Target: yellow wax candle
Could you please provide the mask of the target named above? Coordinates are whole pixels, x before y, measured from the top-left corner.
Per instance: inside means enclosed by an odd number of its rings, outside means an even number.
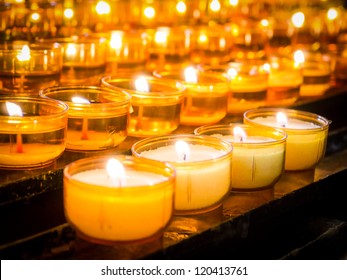
[[[212,137],[188,135],[173,135],[141,140],[133,145],[132,150],[133,154],[138,157],[151,159],[168,162],[176,168],[176,179],[175,210],[179,213],[189,214],[200,212],[205,212],[216,208],[220,205],[222,200],[229,191],[230,187],[231,158],[232,152],[232,148],[230,144],[224,141]],[[178,141],[184,141],[187,146],[187,151],[177,152],[175,144]]]
[[[274,186],[283,173],[284,168],[285,156],[286,134],[282,131],[270,128],[258,128],[246,125],[238,124],[232,125],[216,125],[204,126],[197,128],[194,132],[198,135],[210,135],[231,142],[233,148],[231,186],[232,190],[245,190],[260,189]]]
[[[169,222],[172,216],[173,209],[174,183],[175,173],[173,168],[166,164],[147,160],[140,161],[135,158],[124,156],[111,159],[100,157],[79,160],[68,165],[64,170],[64,204],[65,214],[69,222],[77,231],[84,238],[98,242],[118,242],[146,240],[161,234],[164,228]],[[124,169],[120,171],[108,166],[112,160],[120,161]],[[118,177],[113,177],[115,173]]]
[[[311,113],[302,111],[278,108],[271,109],[256,109],[245,112],[244,117],[244,123],[259,126],[269,126],[279,128],[286,132],[288,136],[287,139],[285,163],[285,170],[290,171],[307,170],[314,169],[317,164],[324,158],[328,132],[330,121],[318,115]],[[279,121],[277,115],[278,113],[282,113],[288,118],[284,121]]]
[[[68,106],[61,102],[53,100],[37,98],[3,97],[0,101],[1,108],[5,108],[4,103],[14,105],[7,108],[16,108],[21,111],[15,114],[9,112],[0,110],[0,136],[5,140],[0,143],[0,166],[4,168],[11,168],[11,169],[41,166],[51,163],[65,151],[67,118]]]

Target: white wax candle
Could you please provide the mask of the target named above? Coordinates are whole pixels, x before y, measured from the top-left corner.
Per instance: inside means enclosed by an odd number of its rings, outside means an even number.
[[[152,159],[169,162],[175,167],[176,171],[175,209],[179,211],[188,211],[202,209],[210,207],[219,203],[229,191],[230,187],[231,166],[231,162],[229,157],[218,159],[223,156],[225,152],[203,145],[189,145],[190,152],[190,156],[187,161],[183,161],[176,152],[174,145],[165,146],[154,150],[142,151],[141,156]]]
[[[125,176],[125,185],[121,185],[117,184],[117,179],[115,184],[114,180],[110,177],[106,169],[95,169],[81,172],[73,175],[72,178],[82,182],[94,185],[108,187],[126,187],[147,186],[151,186],[166,180],[166,177],[159,174],[147,172],[131,170],[127,170]]]

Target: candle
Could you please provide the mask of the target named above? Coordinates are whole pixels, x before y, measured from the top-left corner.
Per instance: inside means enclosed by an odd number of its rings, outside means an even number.
[[[20,97],[0,97],[0,103],[1,107],[0,114],[0,167],[12,169],[34,167],[44,166],[50,164],[63,153],[65,147],[66,137],[67,115],[68,108],[66,104],[61,102],[31,97],[22,98]]]
[[[59,84],[61,75],[62,65],[61,46],[56,45],[41,43],[32,44],[20,42],[13,42],[0,45],[0,73],[1,87],[23,96],[38,96],[40,90],[48,86],[55,86]]]
[[[180,123],[186,125],[200,125],[217,123],[226,116],[227,110],[227,100],[229,89],[229,80],[227,76],[219,73],[206,72],[202,70],[199,70],[193,67],[187,67],[183,71],[179,70],[165,71],[154,71],[154,76],[165,79],[170,79],[178,81],[184,85],[187,89],[185,93],[182,107],[180,115]]]
[[[230,80],[230,91],[228,92],[227,113],[231,115],[242,115],[245,111],[267,105],[266,104],[266,100],[268,83],[268,73],[262,64],[260,64],[249,62],[234,62],[213,67],[209,66],[202,68],[208,72],[217,72],[226,74]]]
[[[300,95],[305,97],[306,96],[319,96],[324,94],[330,87],[330,82],[331,70],[330,59],[328,56],[321,53],[314,52],[307,52],[303,54],[305,60],[302,64],[303,70],[303,83],[300,89]]]
[[[91,151],[108,149],[116,147],[125,140],[128,134],[128,129],[130,106],[130,95],[121,91],[107,89],[95,86],[73,86],[53,87],[44,89],[39,95],[57,100],[63,101],[69,105],[66,149],[71,150]]]
[[[268,64],[269,76],[267,99],[268,105],[275,106],[287,106],[293,104],[299,98],[300,92],[300,88],[303,82],[303,78],[302,67],[300,63],[296,62],[292,59],[281,57],[271,57]]]
[[[270,127],[268,126],[279,128],[286,132],[288,136],[287,138],[285,164],[285,171],[301,171],[314,169],[319,162],[323,159],[325,152],[329,125],[330,121],[323,117],[309,112],[279,108],[263,109],[256,109],[245,112],[244,117],[244,122],[251,125],[263,127]],[[277,114],[282,112],[282,120],[277,120]]]
[[[62,69],[60,85],[98,85],[100,79],[104,74],[106,70],[106,38],[87,38],[74,36],[69,38],[54,38],[46,41],[57,43],[62,46],[62,62],[63,66]]]
[[[229,193],[230,185],[232,147],[230,143],[213,137],[192,135],[171,135],[167,136],[161,136],[144,139],[137,142],[131,148],[133,156],[167,162],[174,166],[176,170],[175,210],[179,214],[192,214],[210,211],[220,206],[224,197]],[[178,146],[177,142],[182,144]]]
[[[231,60],[230,56],[233,44],[231,34],[221,25],[216,24],[212,25],[196,25],[192,31],[190,58],[190,60],[193,64],[200,65],[216,65],[224,63]]]
[[[129,156],[105,157],[102,156],[82,159],[71,163],[64,168],[64,205],[65,215],[68,221],[76,230],[79,235],[88,240],[103,243],[117,242],[142,241],[159,237],[172,218],[175,176],[175,171],[172,166],[160,162],[134,158]]]
[[[176,69],[180,68],[184,65],[188,64],[190,52],[191,40],[191,30],[186,27],[169,27],[163,26],[155,29],[147,29],[146,33],[149,39],[149,49],[150,55],[147,67],[147,71],[151,72],[155,70],[166,70],[175,68]]]
[[[127,32],[119,30],[115,30],[110,32],[110,34],[107,38],[108,42],[106,58],[106,73],[112,75],[118,73],[124,73],[144,71],[146,68],[146,63],[149,58],[149,54],[148,39],[145,32]]]
[[[153,136],[171,133],[178,127],[180,120],[180,114],[184,93],[186,89],[183,85],[175,81],[157,78],[146,75],[128,75],[106,76],[101,79],[101,86],[120,91],[125,91],[131,95],[131,103],[132,109],[128,131],[129,135],[139,137]]]
[[[232,190],[257,190],[272,187],[278,181],[282,174],[284,169],[285,155],[285,148],[287,135],[280,130],[272,128],[258,128],[253,126],[240,124],[232,124],[228,125],[208,125],[197,128],[194,132],[197,135],[210,135],[231,142],[233,149],[232,163],[231,186]]]

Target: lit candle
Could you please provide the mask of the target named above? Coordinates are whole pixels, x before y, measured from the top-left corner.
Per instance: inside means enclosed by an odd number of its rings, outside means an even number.
[[[57,45],[38,43],[32,44],[20,42],[12,42],[0,45],[0,71],[1,87],[21,95],[30,96],[37,96],[40,90],[48,86],[55,86],[59,84],[62,67],[62,59],[61,47]]]
[[[62,49],[62,67],[60,85],[93,85],[97,86],[100,79],[106,70],[106,53],[107,41],[105,38],[83,37],[74,36],[67,38],[59,38],[47,39],[44,41],[58,43]]]
[[[252,190],[273,187],[282,175],[284,169],[285,155],[285,148],[287,135],[282,131],[272,128],[258,128],[253,126],[238,124],[232,124],[228,125],[208,125],[197,128],[194,132],[197,135],[208,135],[229,141],[233,147],[231,185],[232,190]]]
[[[204,67],[204,70],[208,72],[217,72],[226,74],[230,80],[230,89],[228,93],[227,109],[227,113],[233,115],[242,115],[245,111],[267,105],[266,104],[268,82],[268,72],[263,65],[250,62],[234,62],[217,66],[210,66]]]
[[[164,228],[168,225],[173,213],[173,206],[175,173],[174,168],[164,163],[125,156],[112,158],[100,157],[81,159],[66,166],[64,170],[64,203],[65,215],[69,223],[76,229],[77,233],[88,240],[99,242],[126,242],[152,239],[161,236]]]
[[[0,145],[0,167],[14,169],[18,168],[37,167],[47,165],[51,163],[62,154],[65,148],[66,136],[67,116],[68,106],[64,103],[52,100],[26,97],[25,98],[15,97],[8,98],[4,97],[0,99],[0,116],[0,134],[3,140]]]
[[[153,73],[156,77],[175,80],[183,84],[187,89],[184,96],[183,104],[180,115],[180,123],[186,125],[200,125],[217,123],[227,115],[227,100],[229,89],[229,79],[226,75],[219,73],[208,72],[196,69],[197,68],[191,66],[184,69],[184,71],[179,70],[165,71],[156,71]]]
[[[244,123],[264,127],[275,127],[283,130],[288,134],[286,147],[285,168],[286,171],[297,171],[310,170],[314,169],[319,162],[323,159],[325,152],[329,125],[330,121],[323,117],[312,113],[302,111],[278,108],[266,109],[256,109],[245,112],[244,117]]]
[[[119,30],[116,30],[111,32],[107,49],[106,62],[106,73],[113,74],[118,73],[122,73],[137,72],[142,71],[146,69],[146,64],[149,57],[148,38],[144,32],[134,32],[132,33]]]
[[[130,108],[130,95],[119,90],[112,90],[95,86],[72,86],[56,87],[46,88],[39,95],[66,102],[69,105],[67,138],[66,149],[71,150],[103,150],[116,147],[125,140],[128,134],[128,128]]]
[[[10,102],[6,102],[6,107],[8,112],[10,116],[17,116],[21,117],[23,116],[21,108],[17,104]],[[16,152],[18,153],[22,153],[23,151],[22,137],[20,133],[18,133],[16,139]]]
[[[303,76],[301,62],[300,64],[302,58],[297,56],[296,59],[300,59],[300,61],[295,61],[294,58],[290,59],[282,57],[273,57],[269,58],[269,62],[266,66],[269,72],[269,77],[267,99],[267,103],[270,105],[285,106],[293,104],[299,97],[300,93],[300,88],[303,82]]]
[[[103,77],[101,80],[101,86],[120,91],[124,91],[131,95],[131,103],[132,111],[130,115],[130,121],[128,131],[130,136],[143,137],[161,135],[170,133],[176,129],[180,122],[180,111],[186,89],[180,82],[165,79],[161,79],[146,75],[135,76],[131,74],[127,75],[110,76]]]
[[[230,189],[231,162],[232,150],[232,146],[227,142],[213,137],[192,135],[171,135],[148,138],[141,140],[134,144],[131,149],[134,156],[144,158],[168,162],[175,167],[176,171],[175,209],[178,214],[191,214],[209,211],[220,206],[224,197],[226,196]]]

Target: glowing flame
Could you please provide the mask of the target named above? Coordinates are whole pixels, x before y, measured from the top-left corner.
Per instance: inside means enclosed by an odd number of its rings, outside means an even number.
[[[198,79],[196,71],[194,68],[195,67],[187,67],[184,71],[184,73],[185,81],[191,83],[197,83]]]
[[[247,136],[244,130],[240,127],[236,126],[235,128],[234,126],[233,132],[235,140],[240,141],[238,142],[242,142],[245,141]]]
[[[235,68],[229,68],[227,72],[227,75],[232,79],[234,79],[236,76],[237,78],[238,72]]]
[[[119,160],[112,158],[110,159],[109,159],[106,165],[106,169],[109,176],[114,186],[116,186],[120,187],[125,185],[126,181],[126,176],[125,169],[123,165]]]
[[[200,34],[199,38],[198,36],[198,41],[201,43],[206,43],[208,40],[207,36],[205,35],[207,34]]]
[[[217,12],[221,9],[221,5],[219,1],[217,0],[212,0],[210,4],[210,8],[213,12]]]
[[[123,34],[124,33],[120,31],[118,32],[112,32],[110,42],[110,47],[118,50],[122,48]]]
[[[31,20],[34,21],[34,22],[39,20],[40,18],[40,14],[35,12],[36,13],[32,13],[31,16]]]
[[[21,52],[17,54],[17,59],[20,61],[29,61],[31,56],[30,55],[30,49],[28,45],[24,45],[22,48]]]
[[[84,98],[83,98],[76,96],[74,97],[72,97],[72,102],[78,104],[90,104],[90,101]]]
[[[69,8],[66,8],[64,11],[64,17],[68,19],[69,19],[73,18],[74,14],[74,13],[73,9]]]
[[[168,35],[169,33],[169,28],[164,27],[162,28],[158,28],[158,29],[155,34],[155,42],[159,44],[166,44]]]
[[[6,108],[10,116],[23,116],[23,114],[20,106],[14,103],[10,102],[7,102],[6,100]]]
[[[291,19],[294,26],[298,28],[302,27],[303,26],[305,21],[305,17],[304,13],[300,12],[298,12],[293,14]]]
[[[330,20],[335,20],[338,16],[338,11],[334,8],[330,8],[327,12],[327,18]]]
[[[105,15],[110,13],[111,9],[109,3],[108,3],[104,1],[99,1],[96,6],[96,10],[97,14],[101,15]]]
[[[176,153],[177,153],[179,159],[184,161],[188,161],[190,158],[190,151],[189,146],[186,142],[182,140],[178,140],[175,144]]]
[[[176,9],[178,13],[183,14],[185,13],[187,8],[185,2],[181,1],[179,1],[176,5]]]
[[[276,115],[276,121],[278,125],[282,127],[286,127],[288,122],[286,115],[282,112],[278,112]]]
[[[229,4],[232,6],[236,7],[239,3],[239,1],[237,0],[229,0]]]
[[[77,51],[77,50],[74,44],[68,44],[67,46],[66,53],[67,55],[72,56],[76,55]]]
[[[304,51],[298,50],[296,51],[295,51],[294,55],[294,59],[295,65],[299,65],[305,62],[305,56],[303,52]]]
[[[135,81],[135,89],[138,91],[145,92],[149,92],[149,86],[148,82],[145,77],[142,76],[138,78]]]
[[[154,18],[155,14],[155,9],[152,7],[146,7],[144,10],[144,14],[146,18],[150,19]]]

